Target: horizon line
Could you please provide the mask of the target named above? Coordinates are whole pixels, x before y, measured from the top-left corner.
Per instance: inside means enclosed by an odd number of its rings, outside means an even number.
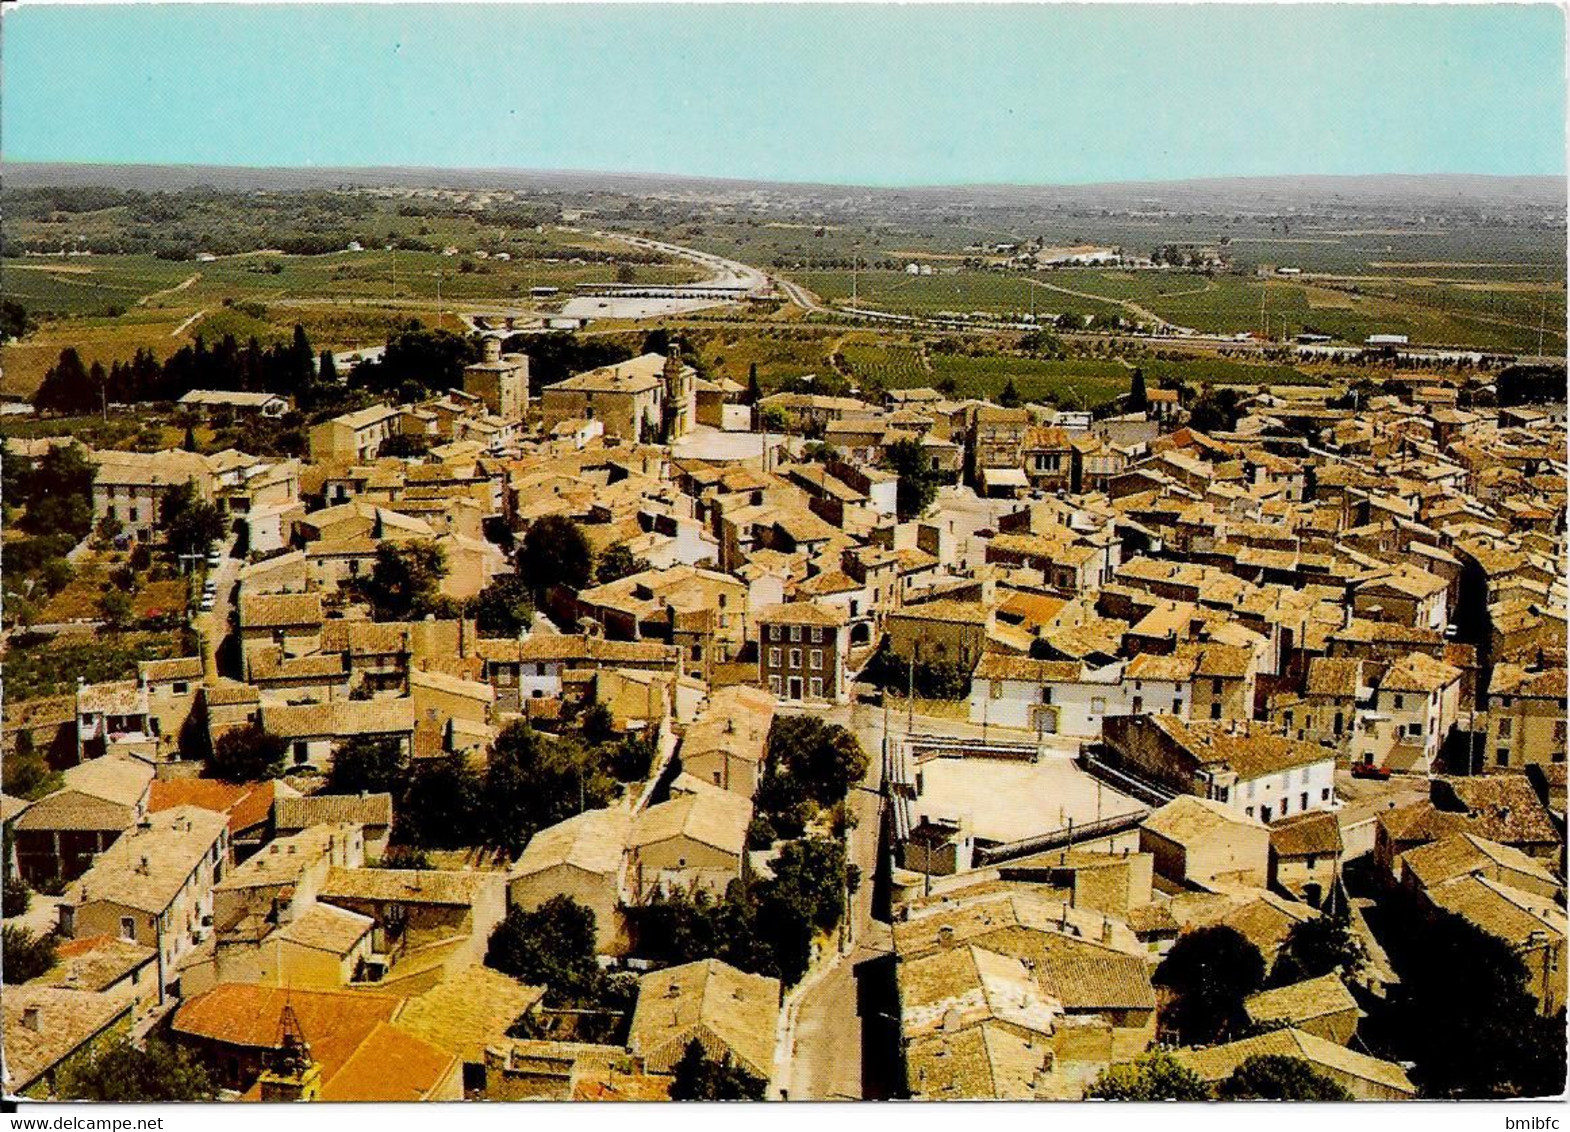
[[[806,180],[628,169],[558,168],[527,166],[399,164],[344,165],[221,163],[223,162],[80,159],[35,159],[11,157],[0,162],[0,167],[93,169],[204,170],[247,172],[446,173],[646,178],[744,185],[773,185],[783,187],[909,191],[1116,187],[1193,185],[1225,181],[1354,180],[1391,179],[1474,179],[1482,181],[1557,181],[1570,188],[1570,174],[1536,172],[1412,171],[1236,173],[1221,173],[1176,178],[1136,177],[1127,179],[1071,181],[998,181],[882,183],[826,180]]]

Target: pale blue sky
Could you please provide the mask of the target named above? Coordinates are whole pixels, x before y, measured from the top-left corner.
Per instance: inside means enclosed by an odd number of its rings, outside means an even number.
[[[5,155],[11,160],[280,165],[417,165],[627,171],[870,184],[1047,183],[1302,173],[1565,173],[1564,16],[1552,5],[1240,7],[409,6],[27,6],[4,15],[1,120]]]

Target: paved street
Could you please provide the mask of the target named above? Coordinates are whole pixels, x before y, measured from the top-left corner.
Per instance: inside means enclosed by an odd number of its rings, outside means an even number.
[[[857,823],[850,835],[850,859],[861,871],[861,882],[853,897],[848,919],[850,934],[848,944],[820,971],[808,976],[814,980],[796,1007],[794,1028],[789,1036],[788,1077],[779,1083],[788,1099],[809,1100],[860,1099],[862,1095],[862,1044],[855,967],[863,961],[889,952],[889,926],[873,919],[873,893],[879,841],[882,752],[881,713],[856,704],[822,713],[830,720],[850,727],[869,756],[869,769],[860,786],[851,792],[851,807]]]

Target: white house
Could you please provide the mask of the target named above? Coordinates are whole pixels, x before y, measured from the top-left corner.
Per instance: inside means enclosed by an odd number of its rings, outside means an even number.
[[[1106,717],[1158,712],[1188,719],[1195,661],[1192,657],[1141,655],[1130,661],[1117,661],[1099,668],[1086,668],[1078,662],[1047,661],[984,653],[972,677],[970,722],[1025,729],[1080,738],[1100,738]]]

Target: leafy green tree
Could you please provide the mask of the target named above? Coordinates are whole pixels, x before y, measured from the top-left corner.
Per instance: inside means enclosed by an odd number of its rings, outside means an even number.
[[[144,1049],[138,1049],[125,1038],[101,1048],[83,1058],[67,1062],[60,1075],[57,1092],[62,1100],[107,1103],[207,1102],[217,1099],[218,1088],[205,1067],[193,1053],[175,1048],[159,1038],[149,1038]]]
[[[790,418],[783,409],[776,405],[762,407],[757,410],[758,427],[761,432],[779,434],[787,433],[790,428]]]
[[[629,736],[611,745],[605,764],[616,780],[626,783],[641,781],[649,775],[656,753],[655,743],[652,739],[638,736]]]
[[[1022,400],[1012,376],[1006,382],[997,399],[997,403],[1003,408],[1015,408],[1021,404]]]
[[[160,503],[159,522],[171,551],[176,555],[206,555],[225,532],[223,512],[214,504],[200,498],[194,482],[188,482],[166,492]]]
[[[575,741],[541,734],[523,722],[512,723],[498,735],[489,753],[484,781],[485,805],[489,815],[492,842],[516,854],[534,833],[583,811],[606,806],[618,796],[619,788],[592,753]]]
[[[636,557],[624,542],[619,542],[607,548],[597,561],[595,571],[596,581],[603,585],[649,569],[649,562],[645,559]]]
[[[0,782],[5,793],[29,800],[36,800],[59,788],[61,781],[59,774],[52,770],[43,754],[36,750],[30,732],[24,730],[18,733],[12,752],[0,760]]]
[[[1300,1058],[1273,1054],[1250,1056],[1217,1086],[1217,1094],[1221,1099],[1232,1100],[1246,1099],[1343,1102],[1355,1099],[1346,1089],[1333,1079],[1319,1072],[1308,1062]]]
[[[534,607],[529,587],[523,578],[516,574],[497,575],[473,600],[470,609],[481,635],[513,637],[525,630],[532,622]]]
[[[39,977],[54,967],[57,959],[57,948],[55,936],[47,934],[36,934],[18,925],[6,925],[0,938],[0,955],[4,956],[0,969],[6,984],[15,985]]]
[[[519,554],[519,572],[535,592],[543,592],[555,584],[577,590],[587,587],[591,575],[592,551],[578,523],[566,515],[550,515],[537,520],[526,531]]]
[[[1426,1097],[1457,1099],[1484,1099],[1555,1096],[1563,1090],[1566,1078],[1565,1018],[1562,1009],[1555,1018],[1541,1016],[1528,986],[1528,970],[1509,944],[1451,913],[1440,913],[1420,928],[1413,924],[1410,946],[1404,948],[1396,969],[1402,980],[1392,993],[1393,1029],[1402,1046],[1393,1055],[1416,1063],[1412,1076]]]
[[[54,365],[50,366],[32,398],[32,403],[37,411],[71,415],[95,412],[101,409],[104,392],[102,385],[93,384],[87,369],[75,347],[65,347]]]
[[[919,517],[931,506],[937,494],[938,481],[931,467],[931,460],[918,440],[911,437],[886,446],[884,450],[884,466],[897,476],[896,503],[899,518],[903,521]]]
[[[92,490],[96,469],[79,446],[73,444],[54,447],[20,478],[22,491],[5,499],[8,506],[19,500],[26,505],[26,515],[18,524],[20,528],[43,535],[68,536],[72,543],[86,536],[92,526]],[[12,556],[8,546],[8,567]]]
[[[100,596],[98,603],[99,613],[106,626],[113,630],[123,629],[130,621],[132,613],[132,602],[130,596],[120,589],[106,589]]]
[[[462,753],[454,753],[443,757],[416,760],[411,766],[407,788],[400,804],[397,808],[393,838],[399,844],[432,849],[459,848],[481,843],[483,839],[482,779]]]
[[[371,605],[374,619],[380,621],[417,619],[432,611],[439,598],[439,585],[446,571],[445,551],[435,543],[421,539],[395,543],[382,543],[378,547],[371,573],[360,582],[360,592]]]
[[[34,329],[36,324],[21,304],[11,300],[2,300],[0,304],[0,343],[24,337]]]
[[[383,440],[378,449],[377,455],[381,457],[402,458],[416,458],[425,456],[429,452],[430,442],[426,437],[416,434],[400,434],[390,436]]]
[[[207,761],[206,776],[233,783],[244,783],[276,778],[283,774],[287,744],[283,738],[268,733],[258,724],[253,723],[224,733],[213,746],[212,757]]]
[[[1266,965],[1260,951],[1239,932],[1228,926],[1211,926],[1181,936],[1157,968],[1152,981],[1173,991],[1177,996],[1168,1011],[1168,1020],[1188,1044],[1211,1043],[1231,1033],[1241,1033],[1246,1021],[1242,1007],[1243,1000],[1263,987]]]
[[[1230,432],[1235,429],[1241,413],[1237,391],[1229,387],[1224,387],[1219,390],[1207,385],[1195,399],[1190,409],[1189,427],[1205,433]]]
[[[687,1044],[682,1057],[674,1067],[670,1095],[673,1101],[700,1101],[763,1100],[768,1083],[736,1065],[728,1054],[720,1060],[709,1058],[698,1040],[694,1038]]]
[[[354,736],[335,745],[332,765],[322,790],[329,794],[388,793],[396,797],[402,793],[407,781],[409,759],[400,743],[394,739]]]
[[[800,784],[805,795],[821,805],[832,805],[845,797],[850,787],[862,779],[869,764],[869,758],[853,734],[843,727],[812,716],[777,716],[771,728],[768,743],[768,758],[771,766],[782,769]]]
[[[788,901],[796,905],[817,929],[827,932],[837,926],[845,908],[844,893],[846,874],[846,857],[844,845],[841,841],[815,837],[787,842],[771,866],[774,876],[765,889],[767,897]]]
[[[1210,1091],[1201,1078],[1168,1053],[1158,1052],[1144,1055],[1134,1061],[1112,1065],[1105,1069],[1087,1089],[1084,1096],[1093,1099],[1131,1101],[1203,1101],[1211,1099]]]
[[[555,895],[530,912],[514,904],[492,933],[487,944],[485,964],[526,984],[547,987],[553,1004],[579,1001],[592,996],[601,973],[596,960],[596,916],[593,910],[565,895]]]
[[[1271,972],[1271,984],[1279,986],[1319,977],[1334,972],[1356,973],[1367,961],[1366,949],[1353,932],[1348,917],[1326,915],[1299,922],[1291,928],[1277,956]]]
[[[1128,411],[1135,413],[1148,411],[1149,401],[1144,375],[1142,369],[1135,368],[1132,375],[1130,390],[1127,402]]]
[[[956,662],[944,661],[918,663],[915,676],[917,693],[929,699],[963,700],[969,696],[972,680],[970,671]]]

